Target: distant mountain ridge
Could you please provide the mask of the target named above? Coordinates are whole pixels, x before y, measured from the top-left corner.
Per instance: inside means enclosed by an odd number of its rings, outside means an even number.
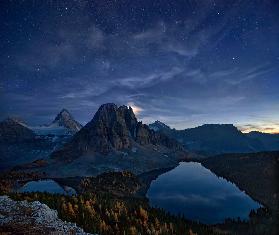
[[[245,134],[238,130],[234,125],[230,124],[206,124],[193,128],[182,130],[171,129],[171,128],[163,123],[157,121],[149,125],[152,129],[165,134],[170,137],[175,139],[182,144],[188,150],[197,152],[202,154],[211,155],[219,154],[224,153],[240,153],[264,151],[275,150],[279,150],[279,140],[278,136],[273,136],[261,134],[255,135],[249,134]]]
[[[0,123],[0,142],[11,143],[16,143],[28,141],[32,141],[35,137],[35,133],[27,127],[20,122],[15,119],[11,118],[8,118],[1,122]]]
[[[1,160],[0,170],[3,169],[15,166],[15,165],[32,161],[39,158],[47,157],[53,149],[54,145],[53,141],[47,139],[43,139],[38,136],[21,120],[16,119],[12,118],[8,118],[1,122],[0,123],[0,162]]]
[[[279,134],[274,134],[264,133],[257,131],[253,131],[251,132],[245,134],[245,135],[252,139],[253,139],[257,140],[261,142],[264,148],[264,150],[274,151],[279,150]]]
[[[0,158],[1,164],[0,169],[6,169],[19,164],[23,164],[38,159],[45,159],[54,151],[62,145],[69,141],[73,134],[79,130],[81,126],[78,122],[76,122],[67,110],[63,109],[56,117],[50,125],[35,127],[30,126],[20,118],[9,117],[0,123]]]
[[[110,103],[101,105],[90,122],[83,127],[75,121],[69,112],[64,109],[58,114],[50,125],[30,129],[24,121],[17,119],[8,119],[0,123],[0,159],[3,163],[1,168],[24,164],[39,159],[47,160],[49,167],[41,169],[54,176],[92,175],[108,171],[131,170],[135,175],[151,170],[175,166],[180,161],[226,153],[243,153],[275,150],[279,150],[279,135],[273,135],[256,132],[244,134],[231,124],[206,124],[198,127],[182,130],[173,129],[158,120],[148,126],[138,121],[131,107],[120,106]]]

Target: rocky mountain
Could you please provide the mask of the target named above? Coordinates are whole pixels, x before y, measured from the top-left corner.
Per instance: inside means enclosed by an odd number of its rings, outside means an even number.
[[[161,133],[156,132],[141,122],[138,122],[131,107],[123,106],[119,106],[109,103],[101,106],[96,113],[91,121],[87,124],[78,132],[74,135],[72,139],[59,150],[52,153],[51,159],[55,161],[56,167],[60,164],[63,169],[60,173],[79,175],[82,168],[84,169],[82,174],[95,174],[107,171],[129,170],[135,173],[139,173],[158,168],[172,166],[178,163],[178,159],[186,158],[187,154],[184,150],[183,146],[179,144],[176,140],[172,139]],[[79,169],[75,168],[78,163]],[[66,161],[67,165],[64,164]]]
[[[170,137],[175,139],[179,142],[183,144],[186,149],[197,152],[202,154],[211,155],[219,154],[223,153],[244,152],[254,152],[261,151],[265,150],[265,146],[260,140],[255,138],[251,138],[237,129],[234,125],[230,124],[206,124],[198,127],[182,130],[170,129],[167,125],[163,125],[158,122],[154,122],[156,123],[150,124],[151,128],[157,131],[165,134]]]
[[[147,145],[162,145],[168,148],[178,150],[182,150],[182,146],[178,144],[175,140],[168,138],[165,134],[157,133],[141,122],[138,122],[131,107],[123,106],[117,107],[117,105],[109,103],[110,104],[105,104],[100,107],[91,121],[78,132],[70,142],[60,151],[54,154],[55,156],[64,155],[64,150],[68,157],[74,154],[78,156],[85,154],[88,152],[97,152],[105,155],[111,152],[127,149],[131,149],[136,143],[142,146]]]
[[[64,109],[62,109],[59,114],[55,117],[54,121],[48,126],[52,127],[56,127],[55,126],[59,127],[63,127],[68,129],[72,132],[74,133],[79,131],[82,127],[82,125],[76,121],[73,117],[69,112],[68,110]]]
[[[12,118],[8,118],[1,122],[0,123],[0,142],[3,143],[19,143],[28,141],[32,141],[35,137],[35,133],[27,127],[21,123],[16,120]]]
[[[162,122],[161,122],[157,120],[155,122],[149,125],[149,128],[155,131],[163,130],[163,128],[166,132],[167,131],[172,129],[167,125]]]

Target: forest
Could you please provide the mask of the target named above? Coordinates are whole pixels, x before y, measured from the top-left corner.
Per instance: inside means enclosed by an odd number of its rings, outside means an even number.
[[[16,200],[24,200],[33,201],[37,200],[48,205],[49,207],[58,211],[59,217],[63,220],[75,223],[86,231],[92,233],[96,233],[104,235],[112,234],[119,235],[128,234],[126,235],[147,234],[163,235],[172,234],[220,234],[216,229],[206,225],[189,221],[182,216],[173,216],[160,209],[149,207],[147,202],[145,199],[133,198],[115,198],[108,194],[95,194],[89,193],[76,196],[65,196],[56,194],[42,193],[13,193],[9,196]]]

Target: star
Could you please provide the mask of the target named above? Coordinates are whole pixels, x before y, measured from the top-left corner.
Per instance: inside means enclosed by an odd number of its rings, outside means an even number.
[[[115,101],[121,104],[131,101],[146,109],[139,115],[149,115],[170,115],[166,110],[173,109],[173,124],[183,116],[191,117],[191,109],[195,110],[194,104],[200,108],[197,112],[208,113],[210,120],[216,117],[229,122],[207,108],[217,87],[223,87],[233,99],[225,97],[225,102],[232,102],[243,95],[242,91],[234,91],[235,84],[241,84],[247,96],[251,93],[262,92],[262,97],[266,94],[262,87],[268,82],[257,83],[262,72],[271,84],[272,89],[278,86],[278,80],[275,76],[278,72],[279,53],[277,45],[278,31],[278,15],[276,9],[262,1],[257,4],[233,4],[228,1],[209,0],[206,4],[201,1],[173,1],[163,4],[164,1],[139,1],[133,4],[121,4],[122,1],[111,0],[103,1],[74,0],[70,2],[49,0],[41,1],[42,7],[37,8],[37,4],[28,4],[26,0],[18,7],[15,0],[6,5],[8,12],[0,15],[3,30],[0,62],[5,74],[1,78],[5,83],[15,85],[16,72],[24,81],[28,81],[32,91],[38,88],[43,98],[37,108],[38,100],[30,99],[31,105],[25,100],[16,103],[17,95],[26,92],[23,88],[16,91],[10,90],[6,93],[10,100],[7,106],[13,103],[22,109],[26,107],[30,113],[40,109],[42,104],[47,104],[50,110],[56,109],[60,101],[61,92],[77,91],[83,94],[72,103],[73,109],[79,110],[85,101],[97,95],[96,106],[105,102]],[[249,106],[245,112],[253,113],[254,102],[248,98],[246,104],[232,104],[235,114]],[[274,104],[277,94],[271,93],[263,102]],[[96,92],[88,92],[91,88],[87,84],[96,79]],[[182,110],[182,105],[187,98],[189,102],[189,110]],[[140,95],[130,101],[126,99],[135,93]],[[216,105],[221,109],[223,102],[216,98]],[[206,100],[202,102],[198,95],[201,91]],[[226,76],[225,80],[221,79],[210,79],[214,77]],[[248,82],[255,83],[255,92]],[[55,80],[57,90],[51,89]],[[203,122],[202,118],[191,122]],[[208,89],[203,93],[204,83]],[[247,75],[247,79],[239,79]]]

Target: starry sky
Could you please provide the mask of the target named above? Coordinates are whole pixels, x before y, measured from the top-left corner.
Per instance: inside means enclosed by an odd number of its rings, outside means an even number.
[[[172,127],[180,129],[197,126],[206,123],[234,123],[243,131],[256,130],[279,133],[279,0],[225,0],[153,0],[70,0],[66,1],[42,0],[0,0],[1,33],[0,38],[0,119],[10,116],[19,116],[31,125],[49,123],[62,108],[68,109],[78,121],[84,124],[88,122],[101,104],[109,102],[133,106],[138,118],[147,124],[159,119]]]

